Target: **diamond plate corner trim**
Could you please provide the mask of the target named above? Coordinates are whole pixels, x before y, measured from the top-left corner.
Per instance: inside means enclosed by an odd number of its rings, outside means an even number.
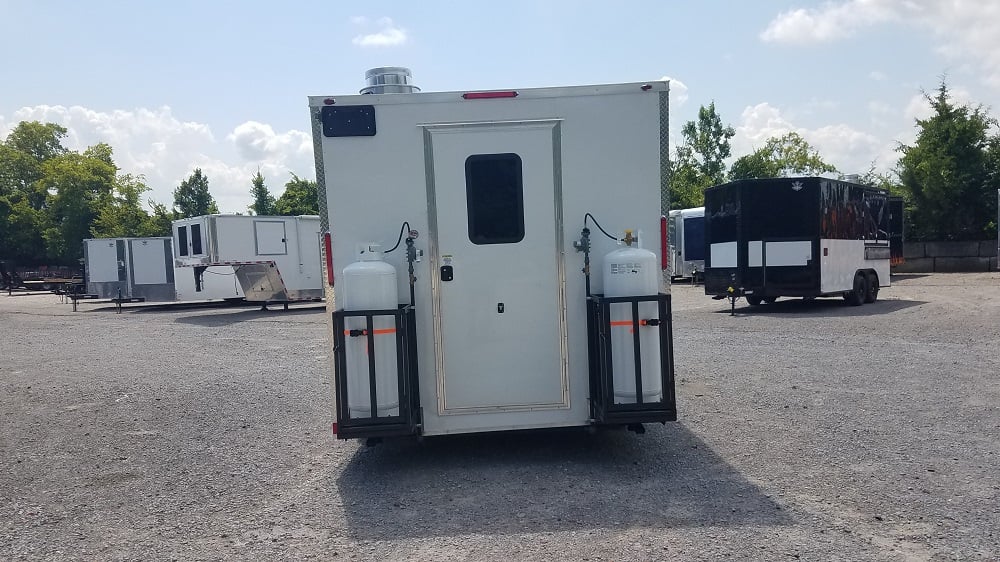
[[[324,161],[322,151],[322,125],[321,121],[320,108],[316,107],[310,107],[310,114],[313,142],[315,169],[318,197],[318,206],[322,233],[329,232],[329,218],[327,206],[327,198],[326,194]]]
[[[667,215],[670,208],[670,202],[669,179],[670,172],[669,137],[669,85],[667,91],[659,92],[659,124],[660,128],[659,132],[660,142],[660,180],[661,202],[661,215]]]

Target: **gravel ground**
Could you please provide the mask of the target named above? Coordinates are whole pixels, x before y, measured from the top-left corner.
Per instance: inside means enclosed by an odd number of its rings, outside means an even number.
[[[617,432],[552,431],[433,438],[422,442],[386,442],[374,448],[333,439],[325,311],[314,306],[264,312],[252,308],[128,307],[119,316],[108,306],[85,302],[76,314],[55,295],[0,297],[0,559],[200,560],[205,559],[631,560],[686,559],[835,560],[996,560],[1000,553],[1000,274],[898,275],[876,304],[849,308],[839,300],[785,301],[750,309],[741,302],[731,317],[727,303],[706,298],[700,287],[673,286],[679,422],[648,427],[646,435]]]

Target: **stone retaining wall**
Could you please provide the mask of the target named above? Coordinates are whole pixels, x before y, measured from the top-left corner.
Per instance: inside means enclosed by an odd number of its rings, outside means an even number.
[[[905,242],[904,247],[904,256],[905,262],[892,268],[893,273],[959,272],[981,272],[998,270],[997,243],[996,239],[977,242]]]

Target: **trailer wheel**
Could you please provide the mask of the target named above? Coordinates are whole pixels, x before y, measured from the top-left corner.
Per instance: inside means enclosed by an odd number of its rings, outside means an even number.
[[[851,306],[861,306],[865,301],[866,295],[868,291],[868,285],[866,276],[860,272],[857,272],[854,278],[853,285],[853,290],[844,293],[844,300]]]
[[[746,295],[745,297],[748,303],[752,306],[757,306],[761,304],[762,300],[761,296],[751,295]]]
[[[869,272],[866,276],[866,281],[867,289],[864,301],[866,303],[874,303],[877,299],[879,291],[878,275],[873,272]]]

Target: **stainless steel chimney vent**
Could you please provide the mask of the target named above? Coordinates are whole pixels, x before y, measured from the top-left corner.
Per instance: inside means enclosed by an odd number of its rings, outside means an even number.
[[[412,93],[421,91],[418,87],[412,84],[412,79],[411,72],[408,68],[402,67],[379,67],[368,70],[365,74],[366,85],[359,93],[364,94],[403,93]]]

